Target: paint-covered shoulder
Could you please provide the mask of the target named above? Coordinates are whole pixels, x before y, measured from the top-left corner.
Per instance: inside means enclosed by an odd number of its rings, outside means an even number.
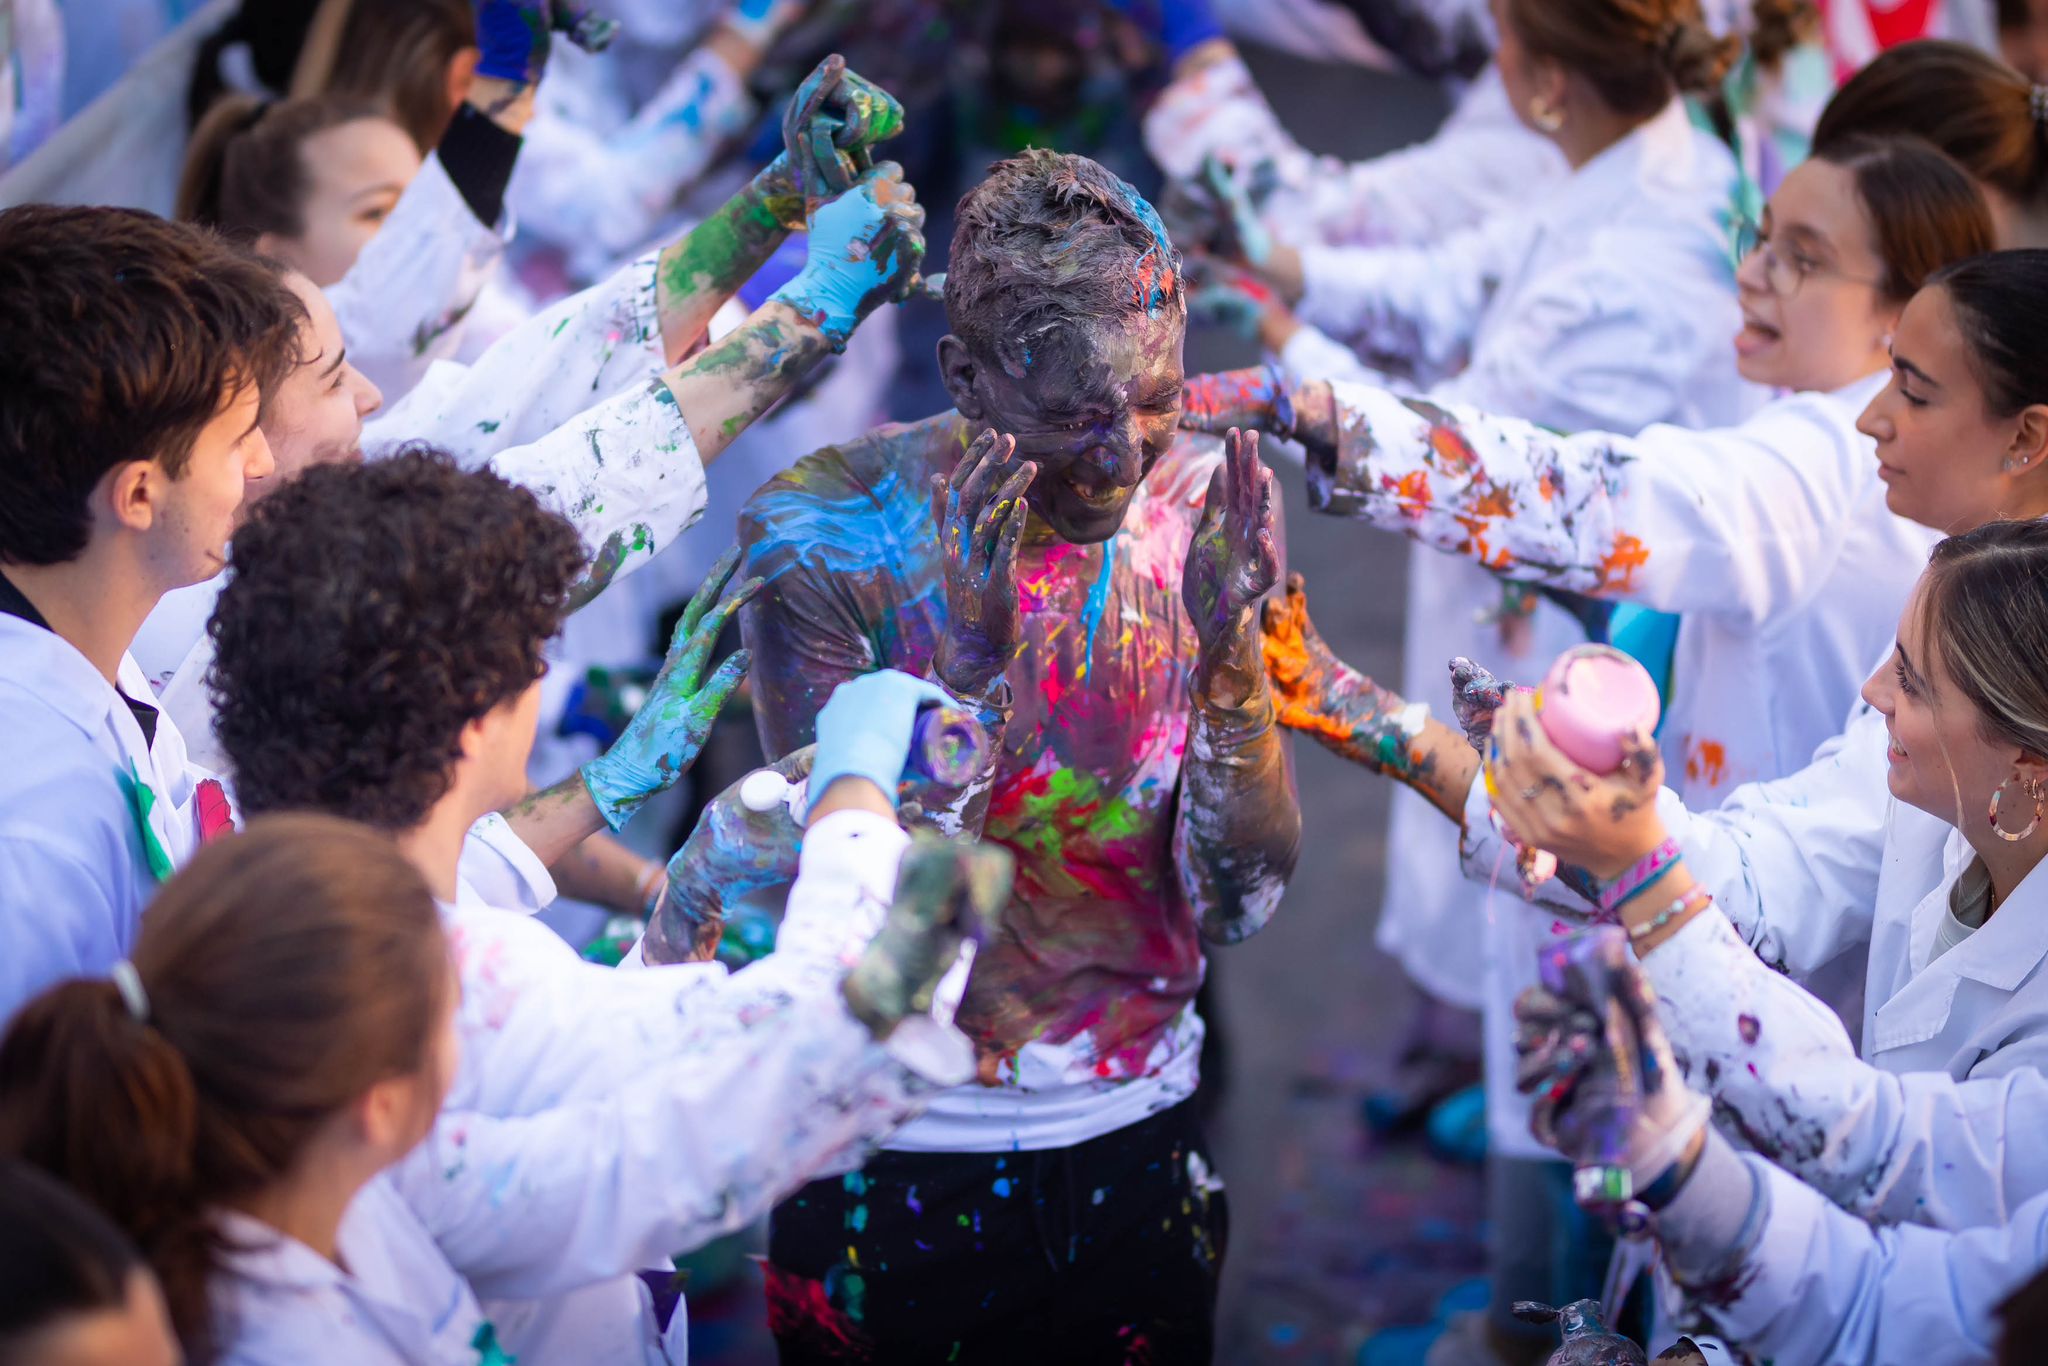
[[[855,440],[815,451],[759,487],[742,509],[739,520],[740,541],[747,547],[747,573],[772,577],[802,561],[842,570],[901,560],[912,547],[928,542],[929,496],[925,477],[937,449],[949,440],[956,421],[949,415],[911,424],[888,424]]]

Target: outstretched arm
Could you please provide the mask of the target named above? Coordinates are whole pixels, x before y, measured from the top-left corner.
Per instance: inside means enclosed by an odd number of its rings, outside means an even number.
[[[1274,913],[1300,850],[1300,813],[1289,754],[1281,736],[1261,654],[1256,614],[1260,600],[1277,582],[1282,565],[1276,527],[1274,475],[1259,461],[1257,433],[1232,431],[1226,439],[1226,455],[1209,484],[1201,523],[1190,545],[1182,585],[1183,601],[1198,638],[1198,651],[1191,678],[1192,701],[1174,833],[1175,862],[1184,895],[1196,910],[1204,937],[1215,943],[1236,943],[1259,931]]]

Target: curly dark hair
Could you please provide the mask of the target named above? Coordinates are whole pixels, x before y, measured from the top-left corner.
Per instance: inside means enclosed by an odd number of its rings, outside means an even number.
[[[207,679],[217,701],[216,725],[245,812],[312,808],[394,832],[417,826],[450,788],[464,726],[523,692],[542,673],[542,646],[558,628],[587,558],[576,530],[527,491],[488,471],[465,471],[448,454],[418,445],[369,464],[316,466],[258,504],[232,541],[233,574],[208,625],[217,653]]]
[[[174,478],[180,476],[202,429],[248,384],[267,397],[298,362],[303,308],[276,270],[204,229],[129,209],[27,205],[0,212],[0,562],[58,564],[77,558],[90,539],[90,495],[107,471],[132,460],[155,459]]]
[[[1042,356],[1062,345],[1068,328],[1186,303],[1181,261],[1155,211],[1136,189],[1090,158],[1033,148],[991,166],[989,176],[959,200],[946,277],[945,304],[950,327],[978,358],[1022,375],[1034,350]]]

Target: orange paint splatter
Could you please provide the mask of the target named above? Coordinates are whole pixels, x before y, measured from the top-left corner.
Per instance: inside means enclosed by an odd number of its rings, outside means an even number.
[[[1626,533],[1618,533],[1611,551],[1600,561],[1601,580],[1598,591],[1624,593],[1632,592],[1634,572],[1648,562],[1650,552],[1640,539]]]
[[[1432,424],[1428,433],[1428,443],[1446,471],[1455,474],[1465,474],[1478,465],[1478,459],[1470,444],[1456,428],[1442,424]]]
[[[1687,743],[1685,768],[1688,779],[1695,782],[1703,781],[1712,786],[1719,786],[1726,778],[1727,760],[1725,748],[1721,743],[1708,740],[1694,740]]]

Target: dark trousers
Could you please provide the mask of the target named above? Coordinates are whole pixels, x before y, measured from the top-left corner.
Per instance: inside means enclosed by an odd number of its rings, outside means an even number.
[[[999,1154],[878,1153],[860,1173],[810,1183],[777,1208],[771,1220],[768,1274],[770,1320],[784,1366],[853,1361],[910,1366],[943,1363],[1059,1362],[1066,1366],[1204,1366],[1213,1359],[1215,1292],[1227,1241],[1228,1211],[1191,1101],[1124,1129],[1065,1149]]]

